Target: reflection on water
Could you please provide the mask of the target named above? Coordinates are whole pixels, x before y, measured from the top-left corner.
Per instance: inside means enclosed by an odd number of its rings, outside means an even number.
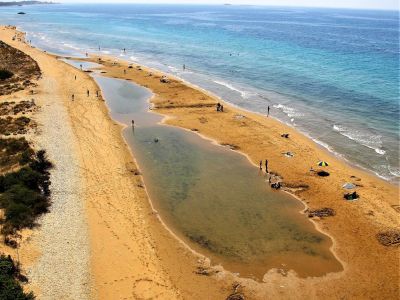
[[[119,80],[100,77],[96,77],[110,108],[112,117],[116,120],[128,124],[135,119],[135,130],[128,126],[123,133],[125,138],[132,149],[143,173],[144,179],[150,195],[161,216],[169,226],[195,249],[211,258],[214,263],[220,263],[228,270],[260,279],[270,268],[292,269],[302,276],[318,276],[328,273],[343,269],[329,249],[331,242],[328,237],[318,232],[306,216],[298,212],[303,208],[300,202],[287,194],[270,190],[265,177],[256,167],[252,166],[244,156],[206,141],[195,134],[178,128],[157,124],[162,117],[147,111],[150,92],[131,83]]]

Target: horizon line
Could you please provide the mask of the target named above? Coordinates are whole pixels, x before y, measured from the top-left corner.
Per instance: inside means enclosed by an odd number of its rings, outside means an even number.
[[[148,5],[150,6],[153,5],[171,5],[194,6],[198,5],[211,6],[234,6],[263,7],[300,8],[318,8],[333,9],[366,10],[374,10],[385,11],[400,12],[400,7],[394,8],[359,7],[353,7],[331,6],[324,6],[298,5],[300,6],[294,5],[256,4],[232,4],[228,2],[226,3],[180,3],[176,2],[154,3],[136,2],[132,3],[126,2],[93,2],[79,1],[65,2],[61,1],[59,2],[47,1],[56,4],[115,4]],[[21,2],[19,1],[4,1],[7,2]]]

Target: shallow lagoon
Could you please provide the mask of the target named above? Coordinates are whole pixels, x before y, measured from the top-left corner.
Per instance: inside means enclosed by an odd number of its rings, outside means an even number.
[[[148,111],[150,91],[126,81],[95,76],[110,109],[112,118],[129,126],[123,131],[123,135],[131,148],[141,169],[147,189],[154,205],[167,225],[194,249],[210,258],[214,264],[222,264],[227,270],[260,280],[271,267],[286,270],[293,269],[301,276],[320,276],[330,272],[341,271],[342,267],[329,249],[332,243],[329,237],[317,231],[304,214],[299,213],[303,208],[301,202],[286,193],[273,191],[268,186],[265,175],[249,162],[245,156],[205,140],[196,134],[179,128],[158,124],[163,117]],[[130,127],[132,118],[135,120],[135,130]]]

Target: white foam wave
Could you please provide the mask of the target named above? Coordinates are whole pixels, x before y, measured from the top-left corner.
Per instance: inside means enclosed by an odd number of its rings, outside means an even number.
[[[132,61],[137,61],[137,57],[133,56],[131,56],[128,58]]]
[[[254,93],[246,91],[241,90],[228,83],[221,81],[216,80],[212,82],[214,82],[220,85],[227,87],[227,88],[240,94],[242,98],[247,99],[251,96],[255,94]]]
[[[389,164],[388,169],[391,175],[395,176],[396,177],[400,177],[400,169],[392,167]]]
[[[380,135],[373,135],[369,133],[363,132],[359,130],[351,129],[345,127],[340,125],[333,125],[333,129],[338,132],[342,135],[368,148],[372,149],[377,153],[381,155],[385,155],[386,151],[382,149],[382,139],[381,141],[382,136]]]
[[[168,66],[170,65],[166,66],[173,72],[178,73],[176,72],[181,71],[179,69],[173,66]]]
[[[71,44],[67,43],[63,43],[64,46],[75,50],[79,50],[81,49]]]
[[[273,105],[273,107],[281,110],[290,118],[293,123],[295,117],[300,117],[304,116],[304,114],[297,111],[292,107],[286,106],[287,105],[277,104],[278,105]],[[293,118],[293,122],[292,120]]]
[[[102,50],[101,53],[106,54],[110,54],[110,51],[104,50]]]

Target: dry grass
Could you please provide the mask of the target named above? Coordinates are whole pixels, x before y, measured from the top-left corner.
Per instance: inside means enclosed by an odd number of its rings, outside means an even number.
[[[22,52],[12,47],[1,41],[0,42],[0,70],[12,73],[11,77],[3,79],[0,79],[0,95],[7,95],[17,91],[22,90],[28,87],[36,85],[33,81],[37,80],[41,76],[41,72],[39,67],[37,63],[30,57]]]

